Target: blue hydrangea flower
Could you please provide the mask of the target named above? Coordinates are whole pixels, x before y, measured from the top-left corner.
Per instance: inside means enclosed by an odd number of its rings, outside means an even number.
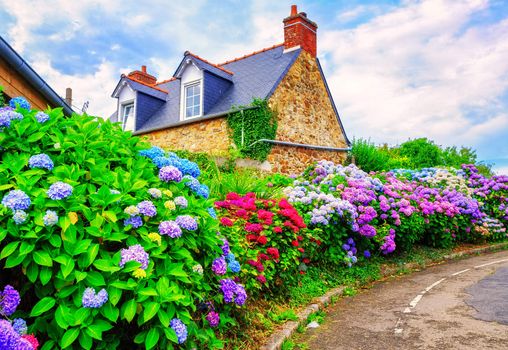
[[[160,169],[159,174],[159,179],[165,182],[174,181],[179,183],[182,179],[182,173],[179,169],[175,167],[170,165],[171,166],[165,166]]]
[[[38,112],[37,112],[35,116],[36,120],[40,123],[44,123],[50,119],[49,115],[48,115],[45,113],[40,111]]]
[[[29,162],[29,167],[32,168],[41,168],[46,169],[51,171],[53,169],[54,165],[53,161],[51,159],[47,154],[42,153],[30,157]]]
[[[230,253],[230,246],[228,240],[224,238],[222,238],[223,246],[222,244],[221,248],[223,252],[223,255],[226,256]]]
[[[143,224],[143,222],[140,216],[131,216],[131,217],[125,220],[124,221],[124,226],[126,226],[130,225],[135,229],[141,227]]]
[[[240,263],[238,261],[234,260],[228,264],[228,266],[233,273],[239,273],[241,269]]]
[[[197,195],[203,198],[208,199],[209,195],[209,188],[207,185],[203,184],[201,184],[196,192]]]
[[[177,318],[173,318],[170,323],[170,327],[174,330],[176,334],[178,339],[178,343],[181,344],[185,342],[187,338],[188,333],[187,332],[187,328],[185,324],[179,319]]]
[[[173,165],[174,167],[174,163],[169,158],[162,156],[161,157],[157,157],[152,160],[152,161],[159,169],[163,167]]]
[[[24,118],[22,114],[18,112],[14,111],[11,111],[9,114],[11,121],[14,120],[22,120]]]
[[[18,96],[19,97],[15,97],[10,100],[9,105],[13,108],[17,108],[17,106],[18,106],[25,109],[30,110],[31,107],[29,103],[24,97]]]
[[[28,329],[27,330],[27,325],[25,320],[20,318],[17,318],[13,320],[12,325],[13,329],[20,335],[26,334]]]
[[[54,225],[57,223],[58,223],[59,218],[56,212],[51,210],[47,210],[45,215],[43,218],[43,222],[46,227],[49,227]]]
[[[198,229],[198,225],[195,219],[192,217],[188,215],[180,215],[182,216],[178,216],[175,220],[178,225],[183,229],[190,231],[194,231]]]
[[[185,186],[189,187],[193,192],[198,192],[200,188],[200,182],[196,179],[190,176],[190,175],[186,175],[183,177],[183,181],[185,181]]]
[[[181,172],[185,175],[189,175],[195,178],[199,177],[200,173],[200,171],[199,166],[195,163],[187,159],[180,159],[180,163],[178,167]]]
[[[0,294],[0,313],[6,316],[12,315],[15,311],[20,302],[20,297],[18,291],[9,285],[5,285],[4,290]]]
[[[0,128],[4,127],[8,128],[10,125],[11,119],[8,111],[4,111],[0,112]]]
[[[156,215],[157,214],[157,210],[154,204],[150,201],[143,201],[139,203],[138,203],[137,207],[139,211],[139,213],[145,216],[152,217]]]
[[[68,197],[72,194],[73,190],[72,186],[64,182],[59,181],[51,185],[47,192],[48,197],[53,200],[60,200]]]
[[[209,214],[213,219],[217,219],[217,215],[213,207],[209,207],[208,209],[207,207],[207,210]]]
[[[149,262],[149,256],[148,254],[141,245],[138,244],[131,246],[127,249],[121,249],[121,260],[119,266],[123,268],[128,261],[138,261],[141,265],[141,269],[145,270],[148,266]]]
[[[20,190],[12,190],[3,197],[2,201],[2,205],[13,210],[25,210],[29,208],[31,204],[31,201],[27,194]]]
[[[235,255],[231,252],[228,254],[227,254],[225,258],[228,263],[230,263],[236,260],[236,259]]]
[[[138,151],[141,156],[143,156],[147,157],[153,160],[155,158],[164,156],[165,153],[163,149],[159,147],[155,146],[154,146],[149,149],[145,150]]]
[[[89,287],[85,289],[85,290],[82,297],[82,306],[85,308],[99,308],[102,306],[107,302],[108,298],[108,294],[106,290],[104,288],[100,290],[96,295],[96,293],[94,288]]]
[[[13,215],[13,219],[16,224],[19,225],[25,223],[28,217],[28,215],[25,211],[21,210],[16,210]]]

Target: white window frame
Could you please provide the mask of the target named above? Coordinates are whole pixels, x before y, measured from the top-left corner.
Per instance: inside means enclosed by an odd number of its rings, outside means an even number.
[[[133,125],[133,129],[128,131],[135,131],[136,127],[135,108],[135,100],[130,100],[122,102],[120,110],[120,119],[122,123],[122,130],[126,131],[125,130],[126,124],[125,111],[127,107],[132,106],[132,111]]]
[[[204,91],[203,86],[203,79],[199,79],[194,81],[186,82],[183,86],[182,90],[181,107],[182,105],[181,112],[181,120],[187,120],[200,117],[203,115],[203,94]],[[199,85],[200,94],[199,109],[199,113],[196,115],[188,117],[186,116],[187,104],[187,88],[195,85]]]

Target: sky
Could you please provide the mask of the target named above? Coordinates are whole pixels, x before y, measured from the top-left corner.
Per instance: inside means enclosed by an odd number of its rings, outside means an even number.
[[[108,117],[117,106],[111,95],[122,73],[127,73],[147,64],[148,71],[160,80],[168,79],[173,75],[186,50],[217,63],[283,42],[282,19],[290,14],[290,5],[294,3],[318,24],[318,55],[340,115],[349,138],[365,138],[377,143],[399,144],[411,138],[426,137],[443,146],[464,146],[476,149],[480,160],[497,163],[497,170],[508,174],[508,0],[339,0],[335,1],[313,0],[218,0],[78,1],[56,0],[0,0],[0,33],[60,95],[64,95],[66,87],[73,87],[74,104],[79,110],[85,101],[89,101],[88,113]]]

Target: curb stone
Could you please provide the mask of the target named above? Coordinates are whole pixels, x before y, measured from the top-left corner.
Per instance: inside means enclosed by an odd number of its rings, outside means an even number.
[[[283,324],[282,329],[278,330],[268,338],[265,344],[260,347],[260,350],[280,350],[284,341],[292,336],[300,325],[304,324],[310,314],[319,310],[327,306],[334,297],[342,296],[345,286],[340,286],[330,290],[320,297],[315,298],[313,303],[306,307],[297,314],[297,321],[289,321]],[[481,253],[490,252],[499,250],[508,249],[508,242],[504,242],[484,247],[471,249],[443,256],[439,262],[443,262]],[[387,277],[394,274],[400,268],[389,268],[382,272],[382,277]],[[409,263],[404,265],[411,269],[421,266],[415,263]]]

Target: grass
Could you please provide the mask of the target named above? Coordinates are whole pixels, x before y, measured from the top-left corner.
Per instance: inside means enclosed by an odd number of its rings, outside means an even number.
[[[359,263],[350,268],[342,266],[322,265],[310,266],[306,274],[300,280],[298,284],[289,289],[289,295],[283,297],[266,295],[250,304],[242,322],[242,327],[235,328],[235,339],[228,338],[227,349],[257,349],[275,329],[286,321],[291,320],[297,320],[297,314],[300,309],[310,303],[316,298],[321,296],[331,289],[340,286],[344,286],[343,296],[355,296],[361,288],[369,288],[373,282],[380,280],[387,271],[396,274],[409,273],[421,268],[441,262],[445,256],[455,251],[460,251],[460,247],[453,249],[440,249],[421,246],[416,246],[411,251],[388,257],[376,257]],[[326,314],[322,310],[310,315],[306,323],[299,326],[297,331],[304,334],[306,324],[315,320],[320,324],[325,320]],[[296,344],[294,338],[284,342],[283,349],[294,349],[302,350],[307,349],[306,344]]]

